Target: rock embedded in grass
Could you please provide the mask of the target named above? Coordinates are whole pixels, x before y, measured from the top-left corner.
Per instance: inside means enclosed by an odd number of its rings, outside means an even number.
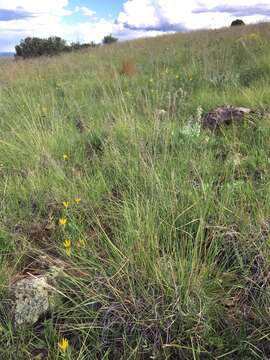
[[[217,129],[222,126],[226,126],[231,124],[234,123],[238,123],[243,121],[246,117],[252,113],[252,110],[248,108],[242,107],[238,107],[230,106],[231,105],[227,106],[219,107],[211,111],[205,115],[202,119],[201,123],[203,128],[207,128],[213,131]]]
[[[51,275],[41,275],[39,276],[29,276],[16,282],[12,287],[12,293],[14,301],[13,312],[14,317],[16,325],[30,324],[34,324],[43,316],[49,311],[53,309],[59,301],[59,296],[54,286],[52,285],[51,280],[52,280]]]

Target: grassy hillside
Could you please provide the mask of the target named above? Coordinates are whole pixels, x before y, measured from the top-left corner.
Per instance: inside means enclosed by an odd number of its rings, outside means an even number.
[[[124,359],[270,359],[269,237],[270,231],[270,117],[267,112],[270,106],[270,25],[264,25],[172,35],[153,39],[134,41],[49,59],[0,63],[0,351],[0,359]],[[12,302],[9,286],[24,276],[37,275],[55,266],[63,270],[56,287],[61,299],[56,309],[33,326],[15,326],[10,310]],[[252,121],[239,126],[230,126],[218,135],[200,129],[199,122],[204,113],[222,104],[247,106],[257,111]],[[57,343],[65,337],[69,340],[68,352],[62,353]],[[124,71],[132,75],[121,75],[122,63],[126,63]]]

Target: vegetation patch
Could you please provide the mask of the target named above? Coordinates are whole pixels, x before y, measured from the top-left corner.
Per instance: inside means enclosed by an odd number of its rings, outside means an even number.
[[[0,61],[0,126],[0,358],[7,360],[50,359],[161,359],[270,359],[270,265],[269,248],[270,190],[269,185],[270,157],[269,140],[270,134],[269,95],[270,28],[268,24],[203,31],[112,44],[80,52],[70,51],[55,57],[38,57],[24,61]],[[19,289],[14,299],[14,287],[17,283]],[[30,319],[29,305],[35,312]],[[50,295],[55,295],[58,301],[51,301]],[[21,309],[14,318],[14,309]]]

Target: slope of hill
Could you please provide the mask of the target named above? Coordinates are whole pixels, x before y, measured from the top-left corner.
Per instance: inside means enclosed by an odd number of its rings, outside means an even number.
[[[86,52],[28,61],[0,62],[0,256],[0,359],[38,359],[266,359],[270,357],[269,239],[270,229],[270,149],[269,145],[270,127],[270,25],[262,25],[180,34],[107,46]],[[14,325],[14,295],[11,290],[21,279],[34,278],[56,270],[58,275],[52,286],[58,293],[56,305],[34,324]],[[200,129],[200,121],[204,113],[223,104],[246,106],[256,111],[252,119],[238,126],[231,126],[218,133]]]

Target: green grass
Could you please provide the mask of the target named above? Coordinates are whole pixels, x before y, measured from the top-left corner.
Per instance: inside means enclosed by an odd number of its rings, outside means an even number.
[[[48,59],[0,63],[0,359],[30,360],[42,354],[48,359],[240,359],[268,359],[270,355],[269,247],[270,243],[270,146],[270,117],[267,112],[270,106],[270,25],[263,25],[181,34],[124,43]],[[15,327],[10,312],[9,286],[19,275],[44,271],[44,261],[46,265],[62,267],[64,272],[57,287],[63,302],[49,315],[33,326]],[[257,111],[253,122],[231,127],[216,136],[197,127],[201,114],[223,104],[247,106]],[[132,76],[120,75],[122,63],[127,61],[136,65],[137,73]],[[64,336],[70,341],[69,352],[64,356],[58,348],[58,341]],[[67,257],[63,243],[66,238],[72,241],[72,255]],[[59,217],[67,217],[68,223],[64,228],[58,225]],[[63,205],[64,200],[71,203],[66,210]],[[76,205],[75,198],[82,198]]]

